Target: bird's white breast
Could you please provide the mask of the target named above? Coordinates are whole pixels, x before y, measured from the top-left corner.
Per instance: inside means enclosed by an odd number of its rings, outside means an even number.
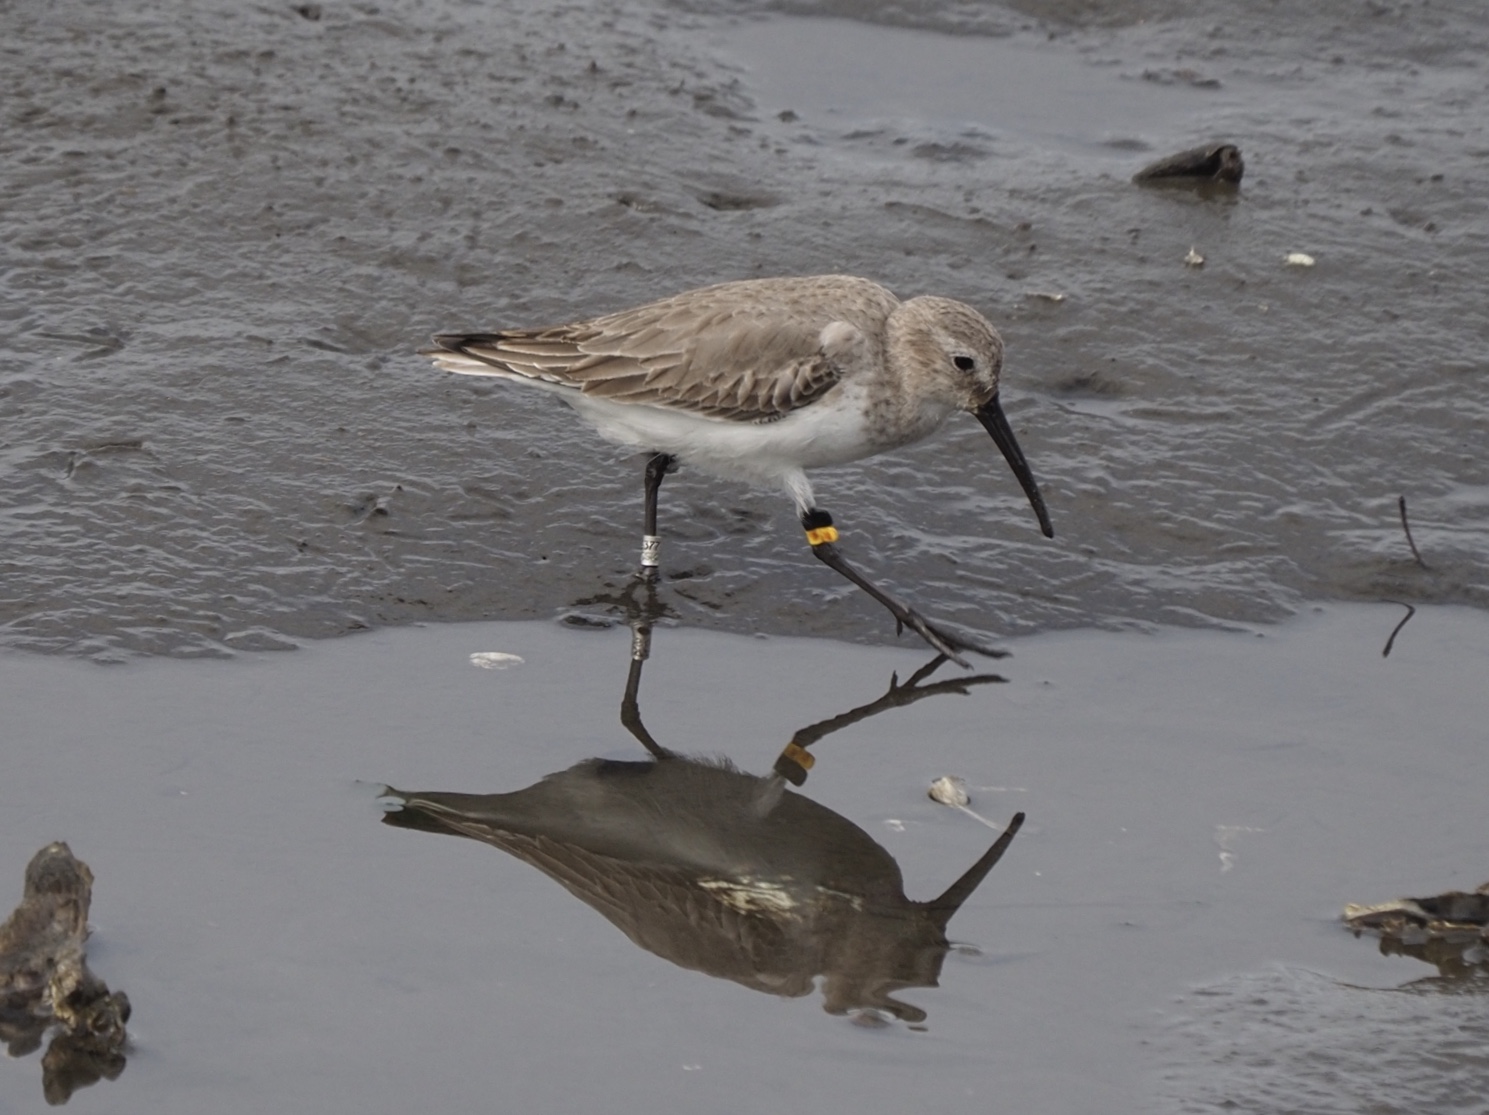
[[[863,386],[845,383],[820,400],[771,422],[741,423],[711,419],[686,412],[641,405],[618,404],[572,392],[559,392],[606,439],[642,450],[665,452],[721,478],[776,485],[783,483],[786,475],[805,469],[856,461],[904,441],[885,441],[881,432],[876,434],[866,416]]]

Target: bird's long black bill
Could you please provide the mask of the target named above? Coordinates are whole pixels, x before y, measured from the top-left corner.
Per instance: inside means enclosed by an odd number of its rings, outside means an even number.
[[[1055,534],[1043,499],[1039,491],[1031,469],[1022,452],[996,396],[974,412],[978,419],[988,431],[1007,461],[1026,494],[1038,518],[1043,534],[1051,539]]]

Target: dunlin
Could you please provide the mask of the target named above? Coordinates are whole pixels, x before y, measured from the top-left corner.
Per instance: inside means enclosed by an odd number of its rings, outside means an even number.
[[[609,440],[651,453],[646,466],[642,568],[658,564],[657,495],[664,476],[681,462],[717,476],[782,487],[793,497],[813,555],[866,591],[940,652],[965,665],[957,650],[1000,653],[932,623],[866,579],[841,556],[831,515],[817,506],[804,470],[862,459],[927,437],[956,411],[970,412],[986,427],[1022,486],[1046,536],[1054,536],[1043,498],[998,401],[1002,339],[982,315],[962,302],[926,295],[902,302],[882,285],[850,275],[743,280],[701,288],[632,309],[560,327],[434,336],[436,348],[425,353],[448,372],[506,378],[547,390],[563,398]]]
[[[827,736],[887,710],[1004,679],[985,674],[927,683],[945,659],[938,656],[902,684],[896,674],[881,698],[797,730],[769,776],[747,774],[725,759],[698,760],[660,746],[642,725],[639,702],[640,664],[634,649],[621,720],[653,756],[652,761],[589,759],[516,792],[484,794],[384,790],[384,822],[397,828],[461,836],[490,844],[536,867],[616,925],[636,944],[676,964],[773,994],[799,996],[819,985],[829,1011],[882,1010],[913,1023],[925,1020],[925,1012],[889,997],[892,991],[933,986],[949,946],[946,925],[1006,852],[1025,819],[1018,812],[996,842],[940,896],[924,903],[906,898],[900,867],[889,853],[849,819],[786,787],[802,784],[817,757],[806,750]]]

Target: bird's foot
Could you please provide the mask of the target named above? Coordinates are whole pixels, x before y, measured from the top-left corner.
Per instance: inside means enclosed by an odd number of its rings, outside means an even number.
[[[873,584],[841,556],[836,546],[837,533],[826,512],[810,511],[801,517],[814,556],[865,591],[882,605],[887,608],[897,621],[897,632],[908,627],[917,633],[936,651],[966,669],[971,669],[970,663],[958,652],[964,650],[994,658],[1008,657],[1007,652],[968,636],[958,634],[934,624],[892,595]]]
[[[964,668],[971,669],[970,663],[958,652],[968,651],[994,659],[1008,657],[1008,652],[973,637],[955,633],[942,626],[933,623],[910,608],[901,605],[890,609],[897,622],[897,633],[908,627],[923,638],[932,648]]]

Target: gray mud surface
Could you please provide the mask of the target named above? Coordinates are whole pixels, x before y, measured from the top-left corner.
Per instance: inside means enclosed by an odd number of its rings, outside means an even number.
[[[130,651],[207,656],[416,619],[528,618],[607,609],[636,559],[641,466],[601,443],[553,400],[437,374],[414,352],[434,330],[562,322],[728,277],[842,271],[971,301],[1006,333],[1008,411],[1046,492],[1059,536],[1046,543],[992,445],[967,421],[910,450],[820,476],[817,489],[860,563],[949,620],[1001,634],[1072,626],[1277,620],[1317,597],[1485,604],[1489,305],[1484,286],[1488,26],[1477,3],[898,5],[325,3],[313,5],[65,1],[7,6],[0,70],[0,637],[9,645],[111,658]],[[731,630],[890,638],[882,612],[807,558],[786,499],[682,474],[664,492],[665,555],[679,619]],[[1241,145],[1249,172],[1235,196],[1136,188],[1129,175],[1152,158],[1219,137]],[[1405,493],[1430,571],[1410,561],[1394,510]]]

